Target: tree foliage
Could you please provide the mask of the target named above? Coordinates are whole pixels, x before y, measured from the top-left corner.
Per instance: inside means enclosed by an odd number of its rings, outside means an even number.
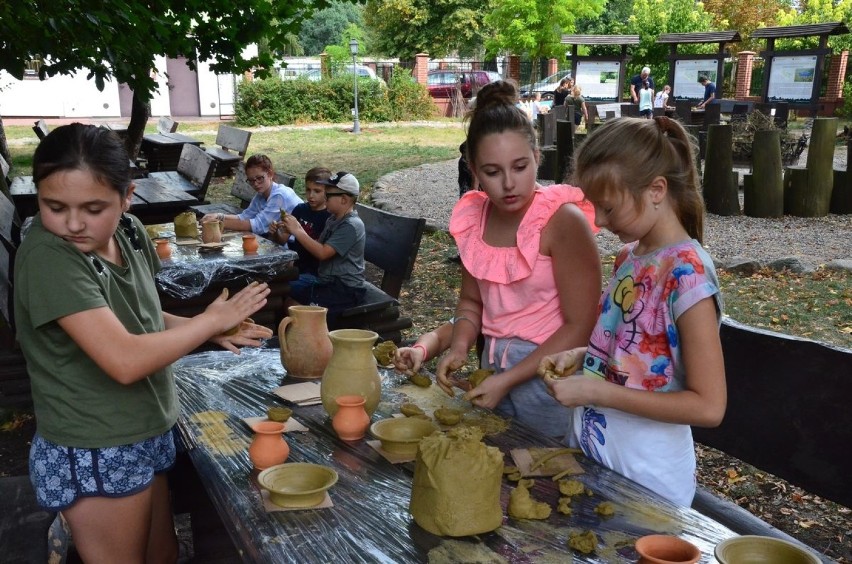
[[[299,40],[304,50],[304,55],[318,55],[322,53],[327,45],[339,44],[342,38],[343,33],[349,24],[354,24],[363,28],[363,8],[347,2],[336,0],[330,3],[328,7],[317,11],[302,24],[299,34]]]
[[[793,7],[779,12],[777,18],[777,26],[803,25],[833,22],[849,22],[852,18],[852,0],[808,0],[799,3],[799,8]],[[776,50],[813,48],[819,45],[817,37],[776,40]],[[852,48],[852,36],[846,35],[829,36],[829,46],[836,52]]]
[[[705,11],[702,3],[691,0],[634,0],[632,13],[628,19],[625,33],[640,35],[640,44],[632,49],[633,59],[628,65],[628,71],[632,74],[638,73],[642,66],[650,66],[659,83],[660,77],[667,77],[669,64],[667,58],[671,46],[656,43],[658,36],[667,33],[707,32],[715,29],[712,16]],[[685,44],[678,47],[678,53],[713,53],[717,51],[717,44]],[[722,27],[727,29],[727,22],[722,21]]]
[[[442,57],[456,53],[462,56],[474,55],[480,52],[487,30],[482,20],[489,6],[489,0],[367,0],[365,12],[365,23],[370,30],[371,48],[378,54],[398,57],[404,60],[412,58],[423,51],[433,57]]]
[[[134,106],[128,133],[130,154],[136,154],[148,116],[146,106],[158,87],[151,74],[157,55],[174,58],[184,55],[192,66],[197,61],[209,61],[215,72],[240,72],[251,68],[266,69],[272,67],[272,54],[285,46],[288,33],[298,32],[299,23],[314,9],[324,7],[328,1],[290,0],[286,2],[263,0],[181,0],[150,0],[143,2],[128,0],[53,0],[34,2],[0,2],[0,67],[20,80],[28,61],[41,57],[40,79],[85,69],[101,91],[107,80],[112,79],[128,84],[134,93]],[[244,47],[266,39],[269,49],[249,58],[243,56]]]
[[[526,54],[534,59],[542,57],[563,57],[566,49],[561,42],[561,35],[575,31],[578,18],[592,18],[603,12],[607,0],[567,0],[543,2],[538,0],[493,0],[492,10],[485,18],[486,23],[495,31],[486,42],[486,47],[489,52],[494,53],[504,50],[517,54]],[[538,65],[532,65],[533,74],[530,78],[531,83],[537,80]]]
[[[737,52],[745,50],[759,51],[766,46],[762,40],[750,40],[750,34],[757,28],[775,26],[779,12],[787,7],[789,3],[787,0],[704,0],[704,8],[713,16],[713,25],[718,29],[729,29],[739,31],[742,38],[742,42],[730,44],[731,52]]]

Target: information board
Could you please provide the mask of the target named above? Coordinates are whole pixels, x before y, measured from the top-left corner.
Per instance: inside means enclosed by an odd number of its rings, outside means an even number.
[[[795,56],[773,57],[768,87],[768,101],[785,101],[793,103],[807,103],[811,102],[816,71],[817,55]]]
[[[675,67],[673,91],[674,98],[677,100],[703,100],[705,87],[698,81],[698,77],[702,75],[706,76],[712,82],[718,86],[717,78],[718,60],[712,59],[688,60],[684,59],[675,61]]]
[[[606,101],[617,101],[619,97],[619,72],[622,64],[617,61],[578,61],[576,71],[576,84],[582,88],[582,94],[586,100],[591,102]]]

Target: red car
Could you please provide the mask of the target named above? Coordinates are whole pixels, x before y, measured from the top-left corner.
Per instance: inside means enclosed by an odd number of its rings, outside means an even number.
[[[430,95],[434,98],[452,98],[458,88],[463,98],[470,99],[483,85],[502,79],[499,74],[492,71],[476,70],[472,71],[450,70],[433,70],[428,72],[427,87]]]

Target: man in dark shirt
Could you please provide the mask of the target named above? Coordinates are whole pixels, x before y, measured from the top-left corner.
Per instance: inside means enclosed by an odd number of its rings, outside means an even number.
[[[630,95],[633,103],[638,104],[639,100],[639,92],[643,87],[643,82],[648,81],[650,91],[654,91],[655,87],[653,79],[650,75],[650,68],[646,66],[642,69],[640,74],[633,76],[630,83]]]
[[[566,99],[571,93],[573,85],[573,79],[565,77],[561,80],[559,85],[553,93],[553,107],[561,106],[564,105]]]
[[[707,104],[712,103],[716,96],[716,85],[709,80],[707,76],[702,75],[698,77],[698,82],[702,84],[705,88],[703,100],[700,104],[697,105],[697,108],[705,108]]]

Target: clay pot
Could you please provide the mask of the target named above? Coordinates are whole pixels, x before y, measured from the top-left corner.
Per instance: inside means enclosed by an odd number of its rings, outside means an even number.
[[[339,396],[335,399],[338,409],[332,420],[332,426],[340,439],[348,441],[354,441],[359,440],[365,436],[366,430],[370,424],[370,418],[365,411],[364,406],[366,401],[365,398],[359,395],[346,395],[344,396]]]
[[[336,397],[348,395],[360,395],[366,399],[364,409],[370,417],[375,412],[381,397],[381,383],[375,359],[372,353],[372,348],[379,335],[373,331],[358,329],[339,329],[329,333],[333,348],[333,353],[322,377],[320,394],[325,411],[333,418],[338,409]]]
[[[258,251],[259,245],[255,234],[246,234],[242,236],[242,246],[244,253],[250,254],[251,253],[255,253]]]
[[[170,258],[171,254],[171,248],[168,239],[164,238],[159,238],[154,240],[156,247],[156,253],[160,259],[166,259]]]
[[[290,452],[289,446],[284,439],[283,434],[285,427],[284,423],[268,421],[255,423],[252,428],[255,434],[253,440],[248,449],[250,459],[256,469],[262,470],[285,462]]]
[[[641,558],[639,562],[643,564],[694,564],[700,559],[701,553],[698,547],[687,541],[673,535],[649,535],[639,538],[636,542],[635,547]]]
[[[316,306],[308,306],[298,305],[288,307],[288,315],[279,323],[278,330],[281,361],[289,376],[297,378],[318,378],[322,377],[332,355],[333,350],[327,327],[326,318],[327,308]]]
[[[203,222],[201,225],[202,229],[202,242],[207,243],[218,243],[222,241],[222,223],[217,220]]]

